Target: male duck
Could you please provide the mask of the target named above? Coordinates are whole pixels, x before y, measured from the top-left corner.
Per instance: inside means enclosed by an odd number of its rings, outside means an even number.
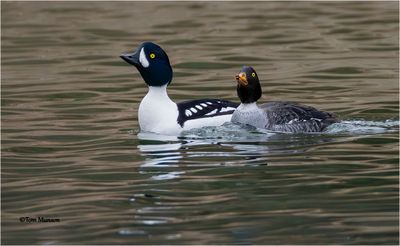
[[[233,122],[251,125],[256,127],[274,131],[298,133],[305,132],[319,132],[323,130],[331,124],[337,122],[337,119],[330,113],[318,110],[312,107],[292,102],[280,101],[274,102],[270,102],[260,105],[255,104],[261,96],[262,92],[257,73],[252,67],[244,66],[236,77],[237,85],[237,93],[241,103],[232,116],[231,121]]]
[[[124,61],[135,66],[138,70],[149,88],[147,95],[142,100],[139,106],[139,113],[138,117],[141,130],[147,132],[151,132],[169,135],[170,134],[177,134],[183,130],[207,126],[218,126],[230,120],[232,115],[238,104],[226,100],[210,99],[203,99],[186,101],[178,103],[173,102],[169,97],[167,93],[167,87],[170,83],[172,79],[173,73],[167,54],[161,47],[151,42],[144,42],[132,53],[124,54],[120,56]]]

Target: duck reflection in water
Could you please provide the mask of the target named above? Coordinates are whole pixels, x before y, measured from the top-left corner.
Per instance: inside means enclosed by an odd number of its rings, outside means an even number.
[[[142,174],[152,174],[151,178],[157,180],[178,178],[185,174],[188,167],[244,166],[249,165],[267,165],[269,157],[279,155],[292,155],[306,152],[314,146],[322,143],[335,141],[334,137],[324,134],[293,134],[275,133],[249,126],[241,125],[231,123],[227,123],[220,127],[205,127],[184,132],[179,136],[169,136],[151,133],[142,132],[138,134],[139,142],[138,148],[141,154],[145,159],[144,163],[140,166]]]

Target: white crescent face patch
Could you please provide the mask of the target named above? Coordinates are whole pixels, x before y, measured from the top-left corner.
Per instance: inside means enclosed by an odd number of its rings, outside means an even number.
[[[149,66],[149,62],[146,57],[146,55],[144,51],[144,47],[143,47],[140,52],[139,59],[139,61],[143,67],[147,68]]]

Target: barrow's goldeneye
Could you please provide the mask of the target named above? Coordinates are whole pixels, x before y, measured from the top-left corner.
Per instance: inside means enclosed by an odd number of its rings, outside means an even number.
[[[149,88],[147,95],[142,100],[139,106],[139,113],[138,117],[141,130],[147,132],[153,132],[163,134],[177,134],[183,130],[207,126],[218,126],[230,121],[233,112],[239,104],[224,100],[214,99],[205,99],[193,100],[176,103],[171,100],[167,93],[167,87],[171,82],[173,76],[173,72],[166,52],[159,46],[151,42],[144,42],[132,53],[122,54],[120,57],[126,62],[135,66],[138,70]]]
[[[319,132],[331,124],[337,122],[337,119],[330,113],[318,110],[312,107],[292,102],[282,101],[270,102],[259,105],[255,104],[262,94],[261,86],[256,72],[252,67],[244,66],[236,76],[237,86],[237,93],[241,103],[232,116],[231,121],[235,123],[239,123],[251,125],[256,127],[274,131],[298,133],[305,132]]]

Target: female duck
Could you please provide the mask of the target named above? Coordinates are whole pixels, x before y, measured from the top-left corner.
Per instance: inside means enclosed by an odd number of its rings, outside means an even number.
[[[173,102],[169,97],[167,93],[167,86],[171,83],[173,72],[168,57],[164,50],[159,46],[151,42],[144,42],[132,53],[124,54],[120,56],[124,61],[135,66],[138,70],[149,88],[147,95],[143,98],[139,106],[139,113],[138,117],[141,130],[146,132],[150,132],[175,135],[183,130],[206,126],[216,126],[221,125],[225,122],[230,121],[233,112],[238,105],[237,103],[215,99],[207,99],[193,100],[177,103]]]
[[[252,67],[244,66],[236,77],[237,85],[237,94],[241,101],[241,103],[232,116],[231,121],[237,123],[246,124],[273,131],[298,133],[305,132],[319,132],[323,130],[331,124],[337,122],[337,119],[330,113],[318,110],[312,107],[292,102],[281,101],[275,102],[270,102],[260,105],[256,104],[257,100],[261,97],[262,93],[261,86],[256,72]]]

